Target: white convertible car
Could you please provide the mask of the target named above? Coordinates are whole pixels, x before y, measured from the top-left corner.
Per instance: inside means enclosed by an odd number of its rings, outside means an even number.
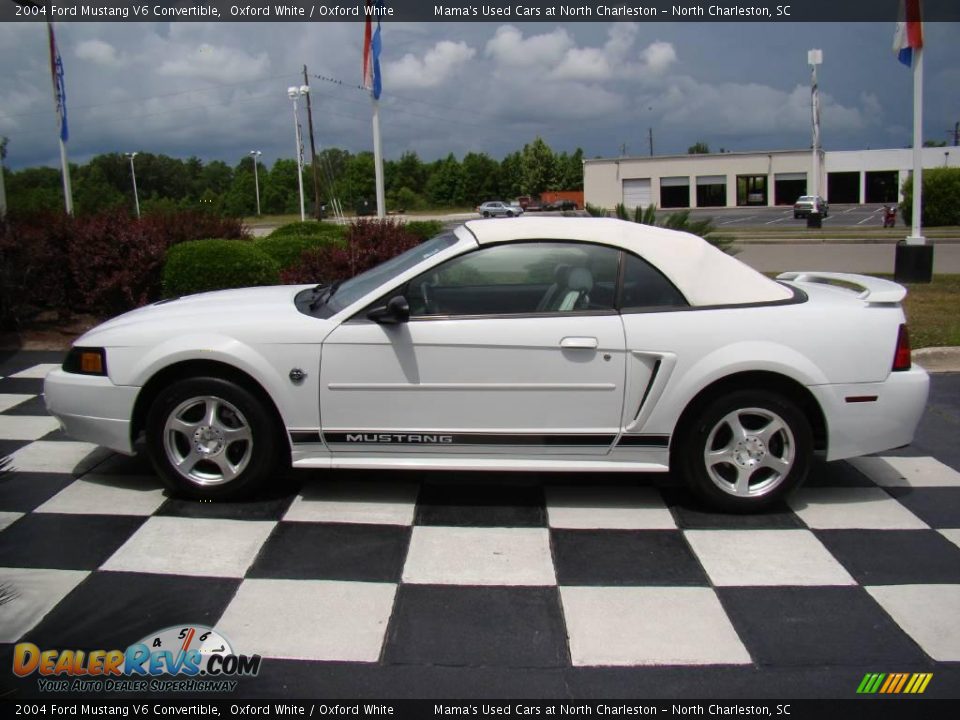
[[[609,219],[523,218],[510,222],[472,220],[342,284],[229,290],[162,301],[108,321],[84,335],[44,384],[47,407],[71,436],[131,454],[141,439],[163,482],[179,496],[233,500],[265,486],[290,461],[297,468],[404,468],[476,470],[675,472],[713,506],[738,512],[765,508],[803,481],[815,451],[833,461],[910,444],[927,399],[928,375],[911,364],[901,285],[869,277],[816,272],[785,273],[773,281],[693,235]]]

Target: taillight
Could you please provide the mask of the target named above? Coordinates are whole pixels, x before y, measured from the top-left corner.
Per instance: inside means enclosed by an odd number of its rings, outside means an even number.
[[[911,369],[911,352],[908,329],[906,324],[901,324],[899,327],[896,350],[892,370],[895,371],[902,371]]]

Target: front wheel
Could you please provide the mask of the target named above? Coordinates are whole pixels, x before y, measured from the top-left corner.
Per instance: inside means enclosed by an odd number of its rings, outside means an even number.
[[[752,512],[764,509],[779,501],[803,482],[808,472],[813,451],[812,431],[806,416],[792,401],[777,393],[757,390],[733,391],[714,400],[680,434],[672,459],[691,488],[703,501],[718,509],[735,512]]]
[[[274,419],[258,398],[244,387],[223,378],[198,377],[179,381],[162,391],[153,402],[147,417],[146,432],[148,454],[162,481],[177,496],[208,500],[234,500],[247,497],[263,486],[270,475],[278,470],[280,448]]]

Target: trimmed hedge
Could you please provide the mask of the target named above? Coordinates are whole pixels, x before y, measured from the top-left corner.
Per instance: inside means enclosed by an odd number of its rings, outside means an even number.
[[[278,235],[272,234],[256,241],[257,248],[275,260],[282,270],[291,267],[297,263],[304,252],[329,245],[343,244],[345,235],[345,229],[339,226],[327,226],[336,228],[336,232],[327,232],[310,235]]]
[[[273,238],[295,236],[329,236],[337,238],[341,238],[345,235],[345,230],[343,226],[330,222],[323,222],[312,220],[307,221],[290,223],[276,228],[268,237]]]
[[[960,168],[933,168],[923,170],[922,177],[923,185],[922,192],[921,223],[925,227],[960,225]],[[912,221],[913,177],[908,177],[903,186],[903,201],[900,205],[904,225],[909,227]]]
[[[410,234],[416,236],[422,242],[432,238],[443,232],[444,226],[443,222],[438,220],[422,220],[418,221],[408,221],[405,226],[406,231]]]
[[[259,249],[256,243],[234,240],[210,239],[182,243],[169,249],[163,271],[163,293],[167,298],[221,289],[280,284],[280,267],[274,259]]]

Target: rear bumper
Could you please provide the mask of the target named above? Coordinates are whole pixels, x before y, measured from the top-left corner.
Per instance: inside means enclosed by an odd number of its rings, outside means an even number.
[[[48,412],[59,420],[65,432],[74,439],[90,442],[127,454],[134,454],[130,434],[130,426],[135,400],[141,388],[130,386],[116,386],[108,378],[68,373],[56,368],[47,375],[44,385],[44,397]]]
[[[887,450],[910,444],[925,409],[929,390],[929,376],[923,368],[915,367],[908,371],[890,373],[888,379],[880,383],[862,383],[813,386],[809,388],[820,404],[827,420],[828,445],[827,460],[838,460]]]

